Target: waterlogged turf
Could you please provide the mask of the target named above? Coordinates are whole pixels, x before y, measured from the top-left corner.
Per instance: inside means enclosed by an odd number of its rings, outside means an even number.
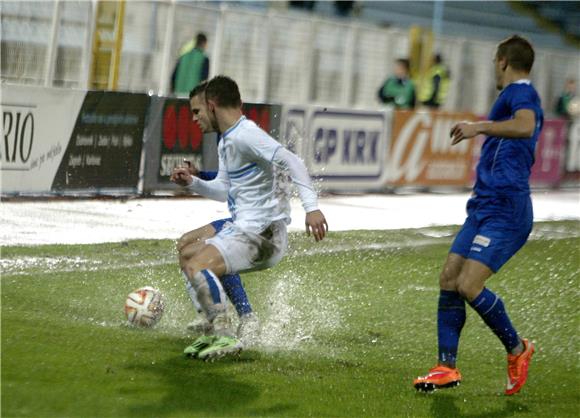
[[[239,416],[450,417],[576,417],[579,411],[578,312],[577,306],[580,272],[580,222],[537,223],[531,241],[489,283],[489,287],[502,296],[517,329],[537,345],[528,383],[520,395],[504,397],[505,355],[501,344],[470,309],[459,352],[459,364],[464,380],[460,387],[427,395],[414,392],[412,379],[434,365],[436,358],[436,313],[439,272],[456,227],[392,231],[360,231],[330,234],[326,241],[315,245],[300,234],[291,235],[289,256],[273,270],[243,275],[250,298],[265,327],[257,348],[243,352],[239,358],[210,363],[186,359],[181,352],[193,340],[184,327],[194,317],[175,260],[172,241],[136,241],[112,244],[72,246],[7,247],[2,250],[2,350],[1,393],[2,417],[196,417]],[[135,288],[147,285],[158,287],[165,295],[167,309],[158,327],[149,331],[126,328],[122,310],[125,296]]]

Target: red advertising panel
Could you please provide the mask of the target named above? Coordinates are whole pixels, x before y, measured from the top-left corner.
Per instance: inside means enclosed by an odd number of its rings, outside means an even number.
[[[535,160],[530,179],[531,185],[558,185],[562,178],[564,158],[566,131],[567,133],[566,121],[558,119],[553,120],[545,120],[544,125],[536,146]]]

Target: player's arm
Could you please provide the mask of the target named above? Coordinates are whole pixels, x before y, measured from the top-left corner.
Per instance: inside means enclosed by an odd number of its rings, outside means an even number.
[[[189,167],[184,166],[176,168],[171,175],[170,180],[181,186],[186,187],[194,192],[213,200],[222,201],[226,201],[230,185],[228,176],[225,169],[222,161],[220,157],[219,168],[216,178],[212,180],[206,181],[192,175]]]
[[[262,134],[257,134],[259,138],[248,136],[240,139],[238,143],[243,152],[268,164],[273,164],[283,169],[287,169],[293,182],[296,186],[304,209],[306,213],[306,218],[305,225],[307,234],[312,233],[316,241],[322,240],[325,236],[328,229],[328,225],[323,214],[318,208],[318,199],[317,194],[312,185],[312,182],[304,164],[297,156],[286,149],[268,135],[261,131]]]
[[[464,122],[456,124],[452,129],[450,133],[452,139],[452,146],[466,139],[471,138],[480,134],[511,139],[529,139],[534,133],[536,121],[534,111],[527,109],[520,109],[515,112],[514,118],[508,120],[500,121]]]
[[[318,199],[317,194],[312,185],[311,179],[303,162],[294,154],[280,145],[273,155],[272,162],[278,166],[289,171],[291,179],[296,186],[306,214],[305,225],[307,234],[312,233],[316,241],[322,240],[325,236],[328,229],[328,225],[324,215],[318,208]]]

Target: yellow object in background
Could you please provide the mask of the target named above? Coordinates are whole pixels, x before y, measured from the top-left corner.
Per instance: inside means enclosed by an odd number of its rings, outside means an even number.
[[[118,85],[120,60],[122,47],[125,0],[115,1],[105,1],[101,0],[98,3],[92,54],[91,74],[89,82],[89,88],[103,90],[116,90]]]

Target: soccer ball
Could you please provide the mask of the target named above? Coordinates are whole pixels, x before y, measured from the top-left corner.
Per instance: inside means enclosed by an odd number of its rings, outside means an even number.
[[[162,294],[157,289],[147,286],[135,290],[128,295],[124,307],[125,314],[130,325],[142,327],[153,327],[160,319],[164,311],[164,306]]]

